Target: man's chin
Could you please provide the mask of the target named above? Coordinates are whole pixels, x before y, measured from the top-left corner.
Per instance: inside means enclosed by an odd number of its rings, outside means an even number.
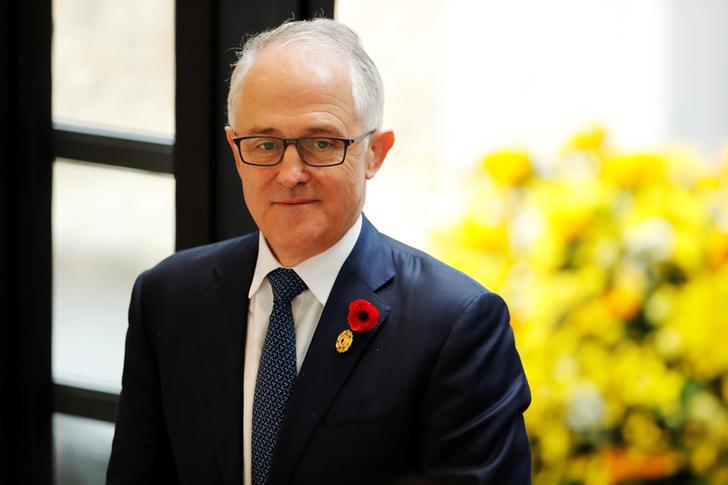
[[[326,249],[323,234],[310,227],[296,227],[296,225],[287,225],[282,223],[277,229],[284,228],[283,232],[279,230],[270,237],[265,234],[269,245],[280,261],[283,264],[283,260],[295,255],[295,258],[302,260],[307,259],[325,250]]]

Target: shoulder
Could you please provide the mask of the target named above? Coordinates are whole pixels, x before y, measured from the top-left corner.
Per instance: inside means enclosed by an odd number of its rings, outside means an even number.
[[[219,242],[182,250],[166,258],[152,268],[142,273],[139,279],[144,279],[146,287],[162,287],[171,291],[200,289],[213,283],[220,276],[219,271],[245,271],[250,264],[254,264],[257,253],[258,232]]]
[[[390,248],[397,278],[401,279],[403,283],[422,295],[437,295],[439,299],[455,300],[464,303],[479,295],[492,293],[481,284],[466,274],[452,267],[421,250],[412,247],[385,235],[381,235],[384,241]]]
[[[431,342],[443,342],[455,328],[463,328],[467,332],[478,331],[493,332],[492,324],[498,326],[509,320],[508,307],[502,298],[466,274],[455,269],[423,251],[416,249],[384,235],[380,235],[381,246],[391,253],[394,275],[387,285],[380,289],[379,294],[392,309],[392,318],[397,321],[400,329],[416,337],[408,337],[417,341],[421,338]]]

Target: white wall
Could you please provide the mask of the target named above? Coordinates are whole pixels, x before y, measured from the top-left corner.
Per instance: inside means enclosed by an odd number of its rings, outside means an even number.
[[[583,126],[598,121],[606,126],[619,146],[629,149],[649,149],[673,141],[687,142],[713,157],[728,137],[728,0],[530,0],[488,1],[337,0],[336,17],[358,31],[366,48],[382,72],[386,90],[385,124],[394,129],[398,139],[388,161],[370,186],[366,212],[382,230],[417,246],[425,247],[431,226],[454,217],[467,194],[462,189],[469,172],[483,155],[494,149],[516,145],[531,148],[541,160],[546,160],[571,133]]]

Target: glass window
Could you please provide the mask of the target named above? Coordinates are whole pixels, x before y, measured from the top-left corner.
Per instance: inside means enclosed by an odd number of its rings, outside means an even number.
[[[172,176],[114,167],[57,159],[54,165],[53,204],[53,373],[54,381],[114,392],[119,392],[121,376],[129,299],[135,278],[142,271],[149,268],[174,251],[175,221],[175,184]]]
[[[110,455],[114,429],[114,425],[110,423],[56,413],[53,417],[55,485],[95,485],[105,483],[106,469]]]
[[[55,121],[72,121],[134,131],[154,132],[169,135],[174,133],[174,0],[124,0],[53,0],[54,30],[53,55],[53,116]]]

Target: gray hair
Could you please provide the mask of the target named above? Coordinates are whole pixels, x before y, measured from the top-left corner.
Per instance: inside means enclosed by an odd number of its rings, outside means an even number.
[[[353,30],[341,23],[327,18],[317,18],[312,20],[288,21],[274,29],[257,34],[249,38],[237,55],[238,59],[234,64],[227,101],[228,123],[232,126],[233,115],[236,110],[240,89],[245,76],[259,53],[265,48],[272,45],[286,45],[294,43],[330,50],[349,64],[352,87],[352,95],[359,120],[365,130],[381,128],[383,117],[384,91],[381,77],[375,65],[361,45],[359,37]]]

